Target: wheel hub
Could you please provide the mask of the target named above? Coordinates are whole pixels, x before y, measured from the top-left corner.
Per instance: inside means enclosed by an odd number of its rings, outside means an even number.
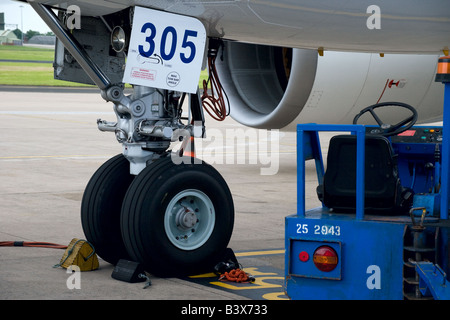
[[[175,219],[177,227],[184,229],[190,229],[194,227],[197,223],[198,219],[193,209],[189,207],[182,207],[177,213]]]
[[[177,194],[169,203],[165,213],[164,224],[166,234],[172,244],[181,249],[186,250],[193,250],[203,245],[209,238],[214,228],[215,222],[215,212],[213,204],[207,195],[200,190],[188,189]]]

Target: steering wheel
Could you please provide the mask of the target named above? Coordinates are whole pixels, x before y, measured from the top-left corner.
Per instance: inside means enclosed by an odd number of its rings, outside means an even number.
[[[386,137],[399,134],[409,129],[414,125],[418,118],[418,114],[415,108],[407,104],[398,102],[384,102],[382,103],[375,104],[361,110],[359,114],[357,114],[353,120],[353,124],[357,124],[358,119],[365,113],[369,112],[378,124],[379,128],[374,129],[369,133],[382,135]],[[412,115],[397,123],[393,125],[385,123],[381,120],[375,112],[374,109],[381,108],[388,106],[392,106],[399,107],[407,109],[411,111]]]

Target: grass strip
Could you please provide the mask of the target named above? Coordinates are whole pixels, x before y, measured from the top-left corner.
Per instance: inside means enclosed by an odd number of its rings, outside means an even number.
[[[92,87],[94,86],[67,81],[58,80],[54,79],[54,73],[52,63],[39,63],[17,62],[0,62],[0,85],[36,86],[61,86],[84,87]],[[0,60],[54,61],[54,49],[50,49],[22,46],[12,46],[0,45]],[[203,70],[200,76],[199,85],[202,90],[202,84],[203,80],[208,78],[207,70]]]

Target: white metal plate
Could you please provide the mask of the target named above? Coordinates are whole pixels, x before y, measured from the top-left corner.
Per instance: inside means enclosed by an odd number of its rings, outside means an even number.
[[[123,82],[137,85],[141,85],[170,90],[192,93],[196,93],[201,70],[206,39],[206,32],[202,23],[195,18],[139,7],[135,7],[133,19],[133,24]]]

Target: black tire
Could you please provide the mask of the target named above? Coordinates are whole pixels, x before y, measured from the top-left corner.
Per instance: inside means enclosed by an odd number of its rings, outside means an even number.
[[[104,260],[115,265],[119,259],[130,259],[122,240],[120,226],[120,218],[122,203],[127,190],[134,178],[130,173],[129,161],[121,154],[112,158],[103,164],[94,174],[88,183],[84,192],[81,205],[81,215],[82,227],[86,238],[94,247],[98,255]]]
[[[141,172],[130,186],[123,202],[121,219],[122,235],[125,245],[132,259],[143,264],[147,271],[158,276],[184,276],[211,271],[223,256],[231,236],[234,223],[234,207],[231,193],[224,179],[213,167],[205,163],[199,164],[175,164],[167,157],[156,161]],[[192,208],[191,215],[196,205],[200,207],[200,212],[196,211],[199,218],[196,222],[192,220],[195,227],[183,229],[186,233],[190,234],[187,247],[177,247],[173,234],[166,231],[165,226],[172,224],[164,219],[173,219],[175,215],[167,214],[168,206],[176,211],[178,205],[191,199]],[[203,205],[202,200],[213,205],[212,209]],[[198,237],[198,243],[189,244],[190,239],[194,239]],[[195,196],[182,197],[185,193],[193,192]],[[208,227],[212,230],[210,234],[205,231]],[[182,214],[189,210],[185,208]],[[180,197],[180,201],[174,201]]]

